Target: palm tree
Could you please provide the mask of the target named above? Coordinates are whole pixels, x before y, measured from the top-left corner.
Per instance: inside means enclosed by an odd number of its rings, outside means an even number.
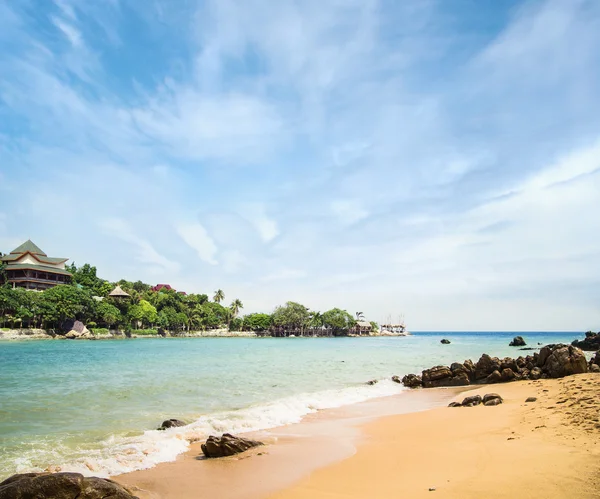
[[[356,312],[355,314],[357,322],[358,321],[364,320],[364,313],[362,312]]]
[[[230,308],[231,312],[233,316],[233,318],[237,317],[239,310],[243,308],[243,304],[240,299],[236,299],[231,303]]]
[[[215,293],[213,300],[214,302],[219,303],[225,298],[224,292],[220,289],[218,289]]]

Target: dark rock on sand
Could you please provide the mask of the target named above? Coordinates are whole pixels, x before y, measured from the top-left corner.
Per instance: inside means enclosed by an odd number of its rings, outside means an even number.
[[[524,401],[527,403],[536,402],[537,400],[537,398],[535,397],[529,397]]]
[[[457,371],[453,372],[452,369],[446,366],[436,366],[422,372],[422,383],[425,388],[436,387],[465,386],[470,384],[470,380],[466,371]]]
[[[368,385],[372,385],[370,386],[377,384],[378,382],[378,380],[376,379],[372,379],[374,380],[370,380],[365,383]]]
[[[135,499],[139,499],[125,488],[111,480],[94,477],[85,477],[78,473],[29,473],[13,475],[0,484],[0,499]]]
[[[530,372],[529,377],[529,379],[536,380],[540,379],[542,375],[542,370],[538,367],[533,367]]]
[[[163,430],[174,427],[179,427],[186,426],[186,423],[180,420],[176,419],[169,419],[164,421],[158,429]]]
[[[230,456],[243,452],[251,448],[264,445],[262,442],[237,437],[227,433],[226,433],[221,437],[209,436],[205,444],[201,444],[202,451],[207,458],[214,458]]]
[[[588,351],[595,351],[600,350],[600,333],[595,333],[591,331],[585,332],[585,339],[581,340],[576,340],[572,342],[572,346],[577,347],[583,350]]]
[[[509,344],[509,346],[514,347],[526,346],[526,343],[522,336],[517,336],[513,338],[513,339]]]
[[[507,382],[515,380],[516,376],[515,372],[510,368],[506,368],[502,370],[501,375],[501,381],[503,382]]]
[[[407,387],[411,388],[415,388],[423,386],[422,385],[422,377],[414,374],[407,374],[409,375],[405,375],[402,379],[402,384]]]
[[[470,407],[478,405],[482,403],[482,397],[479,395],[473,395],[475,396],[471,396],[464,398],[461,405],[465,407]]]
[[[542,348],[540,354],[538,361],[538,367],[541,367],[543,372],[546,372],[550,378],[560,378],[568,375],[586,373],[588,370],[587,361],[583,351],[576,347],[559,344],[557,345],[549,345]],[[540,365],[542,358],[544,362]]]
[[[400,377],[395,375],[396,376],[392,376],[392,381],[401,384],[402,382],[402,381]],[[420,385],[420,380],[419,382],[419,387]]]
[[[503,403],[503,400],[500,398],[495,398],[489,400],[482,405],[487,406],[495,406]]]
[[[458,402],[452,402],[447,406],[450,407],[462,407],[462,404]]]
[[[483,381],[487,384],[491,384],[498,383],[502,381],[502,374],[497,370],[495,370]]]
[[[591,364],[589,367],[589,372],[594,373],[600,373],[600,366],[597,364]]]
[[[502,402],[502,398],[499,394],[495,393],[488,393],[490,394],[485,394],[482,399],[484,404],[489,401],[495,399],[500,399]]]
[[[440,343],[445,344],[449,344],[451,343],[450,340],[446,339],[442,339],[440,342]]]
[[[475,365],[475,379],[479,381],[484,379],[491,375],[495,371],[500,371],[501,364],[499,359],[493,356],[493,358],[486,354],[483,354]]]

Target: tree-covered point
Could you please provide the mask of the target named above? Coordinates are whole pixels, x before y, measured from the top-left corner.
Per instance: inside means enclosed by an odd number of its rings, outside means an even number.
[[[151,286],[140,281],[134,282],[123,280],[113,283],[98,277],[96,267],[86,264],[80,267],[73,264],[66,267],[73,276],[72,283],[54,287],[43,292],[28,291],[21,288],[13,288],[8,284],[0,285],[0,327],[53,329],[58,330],[65,321],[75,319],[98,331],[116,329],[135,332],[166,330],[172,332],[197,331],[227,327],[235,331],[267,332],[277,336],[302,335],[306,334],[338,336],[348,334],[357,322],[347,311],[337,308],[324,312],[312,311],[302,304],[290,301],[276,308],[272,314],[262,313],[253,313],[243,316],[239,315],[244,306],[241,300],[235,298],[228,307],[221,304],[226,294],[220,289],[214,292],[211,302],[207,294],[186,294],[163,288],[154,292]],[[108,296],[117,284],[128,294],[130,298],[115,298]]]

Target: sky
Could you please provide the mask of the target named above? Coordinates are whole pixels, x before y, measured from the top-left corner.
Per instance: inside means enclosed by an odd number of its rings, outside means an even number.
[[[95,265],[101,278],[171,284],[179,290],[210,294],[221,287],[228,301],[240,297],[245,312],[270,311],[289,299],[317,310],[339,307],[378,322],[403,315],[409,330],[596,330],[600,328],[600,2],[593,0],[502,1],[494,0],[243,0],[111,0],[0,1],[0,251],[9,252],[29,237],[49,255]]]

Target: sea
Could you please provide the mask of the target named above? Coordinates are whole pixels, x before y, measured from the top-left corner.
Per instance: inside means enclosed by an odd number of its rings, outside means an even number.
[[[394,375],[403,376],[436,365],[471,359],[475,361],[484,353],[500,357],[532,354],[507,345],[514,336],[522,335],[530,348],[552,343],[568,343],[584,335],[580,332],[418,332],[406,337],[321,338],[169,338],[91,341],[0,341],[0,480],[18,472],[42,471],[50,467],[104,477],[152,467],[159,463],[173,460],[188,449],[190,441],[225,432],[237,433],[262,430],[299,422],[308,414],[386,396],[406,396],[407,390],[390,379]],[[189,425],[158,432],[157,427],[167,418],[178,418]],[[440,344],[442,338],[450,339],[451,345]],[[380,381],[370,386],[365,382],[375,379]]]

